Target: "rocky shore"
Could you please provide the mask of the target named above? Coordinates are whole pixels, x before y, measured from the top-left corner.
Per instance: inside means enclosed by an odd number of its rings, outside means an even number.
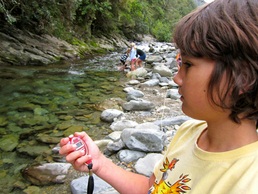
[[[118,104],[110,103],[109,107],[104,110],[101,115],[101,120],[110,124],[110,128],[112,132],[103,139],[95,141],[105,155],[115,162],[118,165],[128,170],[148,176],[150,176],[156,162],[161,159],[166,148],[176,131],[179,125],[190,118],[184,115],[181,110],[181,104],[177,90],[177,85],[173,82],[172,78],[177,71],[175,58],[176,50],[173,44],[149,45],[142,47],[148,54],[144,67],[131,72],[127,72],[126,76],[131,79],[125,84],[123,90],[128,95],[125,101],[110,99],[110,102],[115,100]],[[35,193],[39,192],[44,193],[74,193],[72,194],[86,193],[88,176],[84,173],[76,172],[58,153],[59,148],[58,145],[52,149],[53,154],[56,155],[54,162],[29,166],[23,170],[23,175],[31,184],[22,190],[26,193]],[[94,193],[108,193],[113,194],[118,193],[108,184],[94,175],[95,181],[95,186]]]
[[[0,65],[30,66],[37,66],[48,65],[56,62],[68,60],[72,60],[85,57],[88,55],[92,55],[92,53],[102,53],[111,52],[121,48],[125,47],[130,44],[125,38],[119,35],[109,36],[110,37],[101,36],[92,40],[95,43],[92,45],[80,42],[74,43],[73,45],[68,42],[47,34],[38,35],[32,33],[28,31],[23,31],[18,29],[8,28],[0,28]]]

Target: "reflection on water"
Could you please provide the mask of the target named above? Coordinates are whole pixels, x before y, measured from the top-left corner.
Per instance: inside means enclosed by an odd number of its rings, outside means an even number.
[[[67,62],[45,66],[33,67],[18,67],[8,66],[0,67],[0,97],[1,101],[0,108],[0,146],[1,150],[0,159],[0,184],[4,193],[11,193],[10,189],[22,179],[19,172],[23,167],[35,160],[45,160],[48,155],[49,151],[63,135],[69,132],[74,125],[76,129],[86,130],[95,140],[101,138],[106,134],[109,129],[109,125],[100,121],[99,117],[102,111],[98,108],[98,104],[112,97],[120,97],[125,100],[125,94],[122,90],[122,85],[125,81],[126,77],[122,73],[117,71],[115,65],[118,61],[119,56],[115,53],[107,56],[101,56],[91,59]],[[44,141],[42,136],[47,137]],[[37,146],[37,150],[32,149]]]

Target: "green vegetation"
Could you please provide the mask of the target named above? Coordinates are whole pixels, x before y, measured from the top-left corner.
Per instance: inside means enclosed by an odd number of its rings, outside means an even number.
[[[178,20],[196,7],[192,0],[29,0],[0,0],[0,21],[2,27],[12,26],[20,29],[27,30],[38,34],[45,33],[51,34],[72,43],[76,39],[84,41],[89,41],[94,37],[101,35],[120,34],[125,36],[129,39],[134,39],[136,34],[151,34],[160,41],[170,41],[172,32],[175,25]]]

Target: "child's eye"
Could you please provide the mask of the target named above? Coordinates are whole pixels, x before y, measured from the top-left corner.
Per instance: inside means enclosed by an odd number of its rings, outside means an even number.
[[[191,63],[187,62],[183,62],[183,65],[187,68],[189,68],[193,65]]]

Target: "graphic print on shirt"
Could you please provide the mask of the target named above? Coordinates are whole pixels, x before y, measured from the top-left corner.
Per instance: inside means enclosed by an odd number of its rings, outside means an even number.
[[[172,171],[175,167],[176,163],[180,160],[175,158],[170,162],[169,161],[167,157],[165,162],[163,162],[163,169],[161,169],[159,170],[163,173],[161,179],[158,183],[155,181],[153,186],[149,192],[149,194],[159,194],[163,193],[170,194],[178,194],[187,193],[185,192],[192,189],[190,187],[186,185],[192,179],[188,178],[188,175],[184,175],[182,174],[176,182],[172,184],[168,182],[170,181],[165,179],[169,178],[168,177],[168,170]]]

